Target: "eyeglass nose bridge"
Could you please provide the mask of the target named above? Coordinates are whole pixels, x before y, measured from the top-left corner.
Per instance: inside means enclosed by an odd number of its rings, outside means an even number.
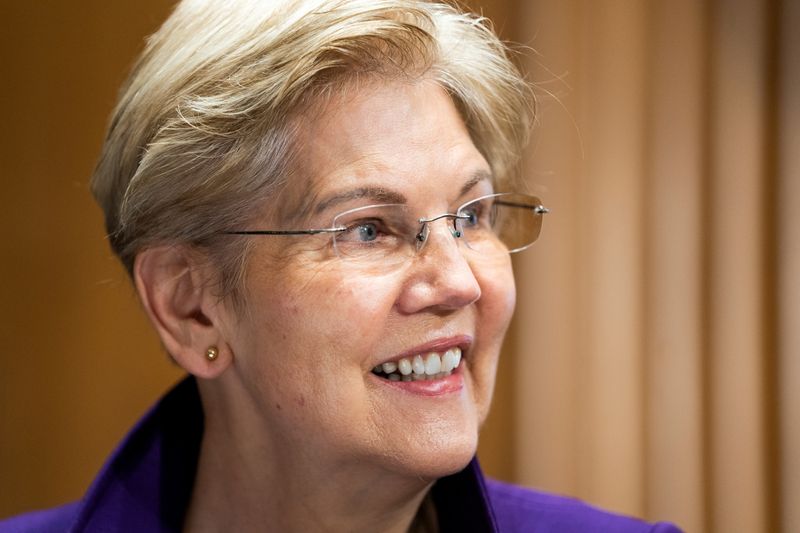
[[[452,225],[448,225],[448,228],[452,236],[456,239],[463,238],[463,233],[456,228],[456,220],[462,220],[469,219],[469,215],[462,215],[449,213],[445,213],[429,218],[421,218],[417,220],[420,225],[420,229],[416,236],[417,251],[421,250],[421,249],[427,241],[430,234],[429,224],[441,219],[449,219],[452,221]]]

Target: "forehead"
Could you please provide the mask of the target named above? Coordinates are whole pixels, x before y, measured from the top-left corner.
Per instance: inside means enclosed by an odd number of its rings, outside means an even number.
[[[300,132],[296,153],[296,172],[287,186],[285,207],[291,206],[289,215],[312,212],[331,203],[331,198],[337,196],[358,196],[358,190],[379,190],[387,198],[402,196],[410,202],[422,199],[440,199],[446,202],[455,201],[465,183],[479,176],[483,181],[492,182],[489,165],[475,147],[461,117],[448,94],[435,83],[428,81],[411,82],[375,83],[365,86],[351,87],[333,96],[314,115],[314,110],[306,111],[299,124]]]

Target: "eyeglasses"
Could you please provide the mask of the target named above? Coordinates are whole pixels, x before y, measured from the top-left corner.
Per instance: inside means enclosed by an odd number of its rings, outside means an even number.
[[[318,229],[292,230],[245,230],[223,232],[232,235],[300,235],[331,234],[334,250],[340,259],[385,269],[403,263],[422,249],[429,237],[432,223],[442,219],[447,220],[450,234],[472,250],[484,256],[519,252],[531,246],[537,239],[541,230],[543,215],[549,211],[536,196],[514,193],[499,193],[481,197],[464,204],[453,213],[445,213],[428,218],[418,218],[411,216],[409,208],[404,204],[390,204],[372,205],[348,210],[335,216],[330,227]]]

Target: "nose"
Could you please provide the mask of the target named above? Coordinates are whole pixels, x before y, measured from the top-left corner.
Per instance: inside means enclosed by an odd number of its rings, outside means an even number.
[[[453,234],[452,225],[448,222],[427,225],[425,246],[420,248],[411,265],[398,301],[399,309],[405,313],[414,313],[426,310],[431,310],[439,312],[458,309],[469,305],[481,297],[481,288],[472,266],[462,251],[464,245],[457,236]]]

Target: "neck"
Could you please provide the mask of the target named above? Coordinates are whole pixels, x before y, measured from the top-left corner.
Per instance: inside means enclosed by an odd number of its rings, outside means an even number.
[[[210,405],[219,403],[205,401],[210,395],[204,392],[205,427],[194,486],[183,528],[189,532],[241,531],[262,531],[266,529],[286,532],[315,531],[378,531],[390,533],[405,533],[409,530],[432,483],[418,478],[407,478],[378,467],[360,464],[324,467],[312,458],[299,453],[288,457],[267,438],[252,431],[253,425],[233,423]]]

